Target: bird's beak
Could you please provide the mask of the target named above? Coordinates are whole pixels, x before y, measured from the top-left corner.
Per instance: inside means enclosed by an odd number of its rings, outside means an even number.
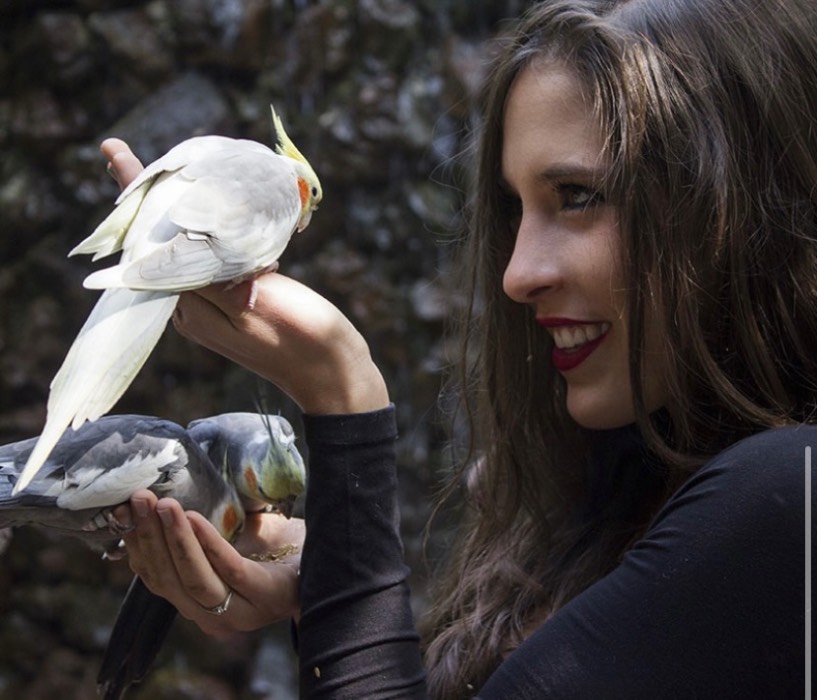
[[[297,225],[297,232],[302,232],[309,224],[311,220],[313,211],[312,209],[308,209],[300,218]]]
[[[290,519],[292,516],[296,499],[296,496],[292,495],[281,501],[276,504],[276,509],[288,519]]]

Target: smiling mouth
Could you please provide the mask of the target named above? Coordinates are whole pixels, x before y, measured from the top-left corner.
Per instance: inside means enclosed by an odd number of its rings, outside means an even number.
[[[543,323],[554,340],[554,347],[551,355],[554,367],[561,372],[567,372],[577,367],[585,361],[606,338],[611,326],[609,322],[593,323],[583,323],[555,324]]]
[[[552,327],[548,329],[554,340],[555,345],[559,350],[568,351],[578,350],[584,345],[594,341],[604,335],[610,330],[610,323],[598,323],[568,326]]]

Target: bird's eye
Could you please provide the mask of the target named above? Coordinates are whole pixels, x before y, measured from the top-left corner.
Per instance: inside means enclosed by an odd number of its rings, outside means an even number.
[[[317,187],[313,187],[311,191],[312,197],[317,197],[318,195],[318,191]]]

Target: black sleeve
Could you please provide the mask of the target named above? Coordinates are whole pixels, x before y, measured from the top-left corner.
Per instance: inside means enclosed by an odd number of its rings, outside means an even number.
[[[309,474],[305,510],[307,533],[302,556],[300,579],[301,615],[297,633],[302,698],[361,699],[426,697],[425,680],[409,598],[396,499],[395,420],[393,407],[382,411],[350,416],[304,416],[304,425],[309,454]]]
[[[645,535],[612,572],[562,608],[503,663],[480,693],[482,699],[536,698],[581,699],[699,698],[738,699],[804,698],[805,689],[805,447],[817,443],[817,428],[801,427],[768,431],[736,444],[700,470],[669,500]]]
[[[817,427],[771,430],[734,445],[700,470],[669,500],[645,535],[614,570],[562,608],[503,662],[479,693],[481,700],[589,699],[802,698],[805,692],[805,446],[817,444]],[[311,471],[306,505],[307,535],[302,561],[300,644],[302,698],[422,698],[426,696],[418,643],[411,616],[396,515],[393,412],[386,411],[362,416],[306,419]]]

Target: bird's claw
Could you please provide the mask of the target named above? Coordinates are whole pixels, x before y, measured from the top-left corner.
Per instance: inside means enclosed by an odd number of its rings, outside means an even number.
[[[113,535],[119,536],[131,532],[134,528],[133,524],[127,525],[118,520],[110,508],[105,508],[91,518],[82,528],[82,531],[91,532],[107,528]]]

